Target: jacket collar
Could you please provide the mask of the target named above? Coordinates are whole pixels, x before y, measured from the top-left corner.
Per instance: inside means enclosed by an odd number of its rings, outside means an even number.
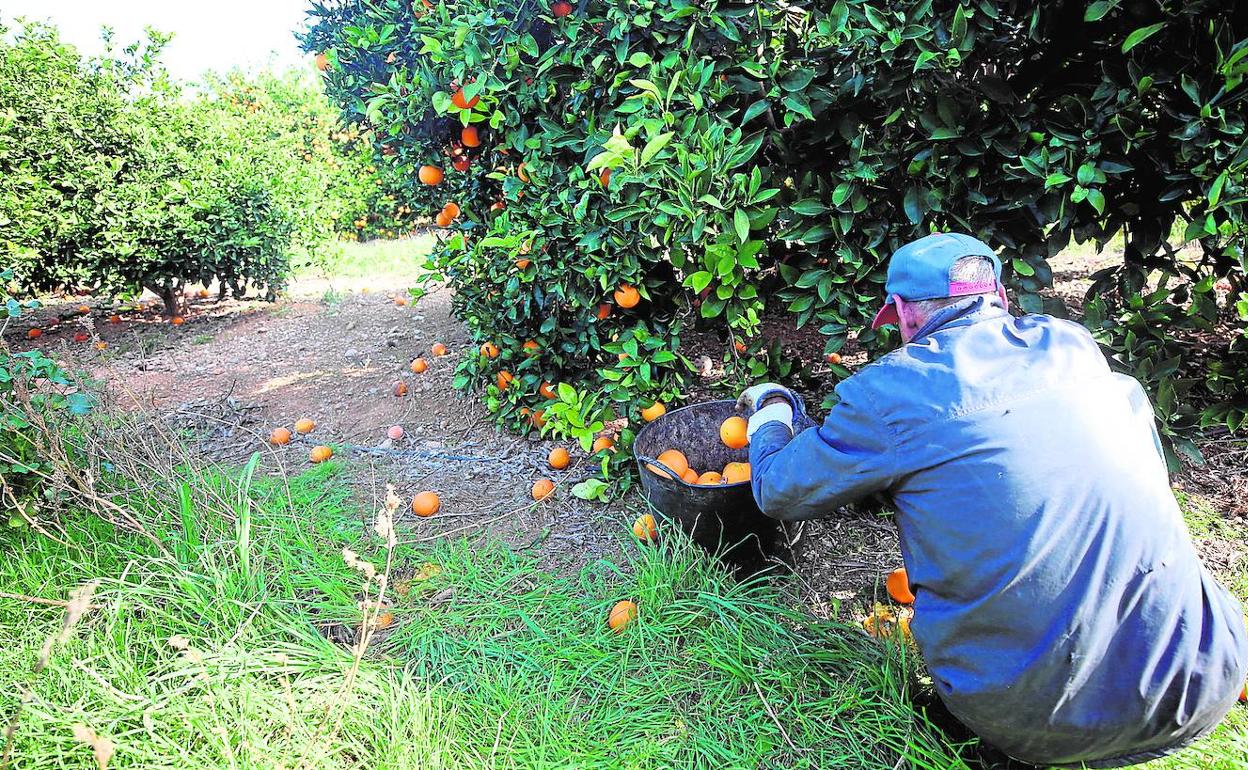
[[[979,295],[958,302],[942,308],[931,316],[910,341],[912,343],[922,341],[936,331],[952,328],[968,326],[978,322],[1007,315],[1007,310],[994,298]]]

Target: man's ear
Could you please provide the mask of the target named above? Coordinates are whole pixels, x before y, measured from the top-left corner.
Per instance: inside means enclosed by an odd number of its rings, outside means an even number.
[[[997,293],[1003,305],[1004,309],[1009,310],[1009,301],[1003,284],[998,283]]]
[[[897,295],[892,295],[892,299],[898,316],[898,329],[901,334],[903,342],[909,342],[912,333],[917,330],[917,326],[916,319],[913,318],[913,309],[904,299]]]

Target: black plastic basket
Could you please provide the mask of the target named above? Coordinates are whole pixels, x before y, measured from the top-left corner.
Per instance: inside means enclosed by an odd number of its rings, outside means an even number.
[[[634,439],[633,450],[639,469],[644,496],[663,517],[678,524],[698,544],[725,559],[739,573],[753,573],[787,560],[787,541],[780,523],[765,516],[758,507],[749,482],[712,485],[692,485],[681,479],[680,475],[657,460],[658,455],[671,448],[683,452],[692,467],[700,471],[721,470],[728,462],[748,462],[748,449],[730,449],[719,438],[719,429],[724,420],[738,413],[734,401],[724,400],[699,403],[674,410],[643,427]],[[670,478],[654,473],[648,466],[667,469]]]

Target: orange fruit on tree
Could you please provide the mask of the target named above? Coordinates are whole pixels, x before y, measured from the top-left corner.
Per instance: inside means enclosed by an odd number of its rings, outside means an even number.
[[[323,72],[327,70],[329,66],[328,56],[323,52],[321,53],[317,53],[315,57],[315,62],[318,70]]]
[[[292,436],[290,429],[280,427],[272,430],[269,438],[269,442],[275,445],[286,445],[290,443]]]
[[[533,499],[537,501],[541,501],[552,495],[555,489],[554,483],[548,479],[540,479],[533,484],[531,492]]]
[[[527,356],[531,356],[536,355],[539,349],[539,346],[537,342],[533,340],[529,340],[522,344],[522,349]]]
[[[458,204],[451,202],[447,202],[442,209],[442,213],[446,215],[453,220],[461,215],[461,210]]]
[[[717,485],[722,483],[723,479],[720,473],[715,471],[707,471],[699,476],[696,483],[700,485]]]
[[[611,306],[606,303],[600,303],[597,310],[596,316],[598,320],[604,320],[610,316],[611,312]]]
[[[640,295],[637,289],[627,284],[623,284],[612,293],[616,304],[623,308],[627,309],[635,307],[640,301]]]
[[[435,217],[435,223],[438,227],[445,228],[450,227],[453,221],[444,211],[438,213]]]
[[[405,397],[408,393],[408,387],[406,383],[400,380],[394,383],[392,387],[392,392],[395,397]]]
[[[501,370],[496,377],[496,384],[499,390],[506,390],[514,378],[512,374],[505,370]]]
[[[570,455],[566,448],[556,447],[549,452],[548,457],[548,463],[550,467],[556,470],[563,470],[570,464]]]
[[[915,599],[909,584],[907,571],[903,566],[890,572],[886,579],[886,588],[893,600],[901,604],[912,604]]]
[[[424,165],[419,169],[418,174],[419,181],[426,185],[437,185],[441,183],[444,177],[444,174],[441,168],[431,165]]]
[[[417,357],[411,362],[409,367],[412,372],[418,374],[424,373],[428,368],[428,362],[422,357]]]
[[[307,418],[302,418],[295,423],[295,431],[301,434],[305,435],[313,431],[316,426],[315,422]]]
[[[547,399],[554,399],[558,397],[553,386],[550,382],[543,382],[539,389],[538,394]]]
[[[739,416],[733,416],[726,419],[720,426],[720,438],[725,445],[733,449],[740,449],[748,445],[747,429],[748,425],[746,420]]]
[[[653,542],[657,537],[657,522],[652,514],[647,513],[638,517],[634,522],[632,526],[632,533],[639,539],[646,542]]]
[[[591,451],[595,454],[606,450],[614,450],[615,444],[614,440],[606,436],[601,436],[594,441]]]
[[[43,333],[40,328],[32,328],[27,331],[27,338],[32,340],[41,337]]]
[[[641,410],[641,416],[645,422],[652,422],[662,416],[666,413],[666,407],[661,401],[655,401],[652,405]]]
[[[608,621],[609,628],[617,633],[621,633],[624,629],[636,619],[638,612],[637,604],[629,600],[623,600],[615,604],[609,612]]]
[[[678,450],[670,449],[661,453],[656,459],[664,466],[679,475],[683,475],[685,471],[689,469],[689,464],[685,455]],[[672,478],[664,469],[665,468],[652,464],[646,464],[648,469],[663,478]]]
[[[530,417],[530,423],[537,428],[543,428],[547,422],[544,417],[544,410],[535,410]]]
[[[697,471],[692,468],[686,468],[681,474],[682,480],[691,485],[696,485],[699,479],[699,475]]]
[[[431,348],[431,353],[436,357],[441,357],[446,355],[448,351],[445,345],[439,342],[434,344]]]
[[[474,107],[480,102],[480,95],[475,96],[470,100],[466,98],[462,88],[455,90],[452,94],[452,104],[459,109],[470,109]]]
[[[722,474],[724,483],[731,484],[750,481],[751,476],[751,468],[749,462],[730,462],[725,467]]]
[[[169,323],[179,326],[185,324],[185,319],[181,316],[174,316]]]
[[[440,499],[436,493],[429,491],[419,492],[413,499],[411,506],[413,511],[417,516],[424,517],[428,517],[433,515],[439,511],[440,507]]]
[[[486,342],[480,346],[480,353],[488,358],[492,359],[497,358],[500,352],[498,347],[492,342]]]
[[[461,142],[466,147],[474,148],[480,146],[481,142],[479,135],[478,128],[471,125],[463,128],[461,132]]]
[[[562,18],[570,15],[573,11],[573,6],[565,0],[559,0],[552,4],[551,9],[552,15],[556,18]]]
[[[314,463],[320,463],[329,460],[333,455],[333,450],[327,446],[321,445],[313,448],[310,453],[310,460]]]

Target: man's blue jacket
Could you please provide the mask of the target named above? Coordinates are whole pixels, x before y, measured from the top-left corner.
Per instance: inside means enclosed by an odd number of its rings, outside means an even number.
[[[838,507],[872,493],[887,492],[895,503],[903,557],[916,598],[912,630],[940,696],[952,713],[990,744],[1023,762],[1113,767],[1169,753],[1211,730],[1234,704],[1248,673],[1248,641],[1241,606],[1201,567],[1171,490],[1148,399],[1135,379],[1113,373],[1088,331],[1073,323],[1038,314],[1017,318],[977,297],[940,312],[911,342],[838,384],[838,402],[822,425],[792,435],[784,423],[768,422],[752,436],[753,491],[762,510],[775,519],[797,520],[833,514]]]

